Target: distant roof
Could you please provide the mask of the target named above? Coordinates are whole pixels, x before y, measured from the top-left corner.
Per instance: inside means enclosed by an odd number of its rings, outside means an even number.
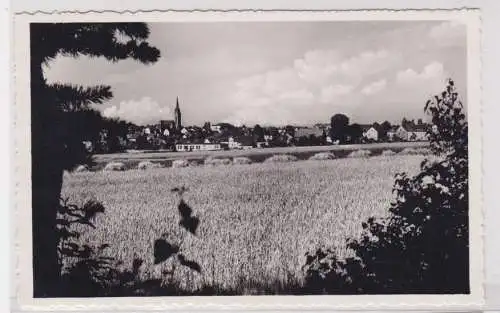
[[[295,131],[295,137],[308,137],[311,135],[318,136],[322,136],[323,134],[323,130],[315,127],[316,128],[300,128]]]
[[[374,129],[375,127],[371,124],[361,124],[359,125],[363,131],[368,131],[369,129],[373,127]]]
[[[429,129],[430,125],[424,124],[417,124],[415,125],[409,125],[405,128],[407,131],[418,132],[425,132]]]

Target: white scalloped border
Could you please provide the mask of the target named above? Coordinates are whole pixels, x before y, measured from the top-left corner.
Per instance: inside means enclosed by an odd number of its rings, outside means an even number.
[[[409,10],[389,9],[345,10],[271,10],[249,9],[220,10],[206,9],[182,10],[92,10],[72,11],[64,10],[16,12],[12,20],[14,25],[13,30],[12,59],[16,61],[12,65],[13,104],[12,108],[13,152],[13,204],[14,242],[13,246],[15,270],[12,278],[15,288],[14,307],[21,310],[66,311],[121,310],[137,310],[144,311],[174,309],[172,310],[241,309],[257,310],[262,309],[372,309],[404,310],[436,308],[449,310],[480,309],[484,306],[484,293],[482,284],[484,280],[483,265],[484,246],[482,220],[478,227],[474,245],[470,249],[482,253],[477,266],[479,286],[475,297],[463,295],[431,295],[329,296],[265,296],[169,297],[119,298],[47,299],[22,298],[26,293],[26,288],[31,288],[31,282],[22,281],[25,277],[26,261],[22,256],[31,251],[31,244],[22,244],[21,236],[31,239],[31,227],[22,226],[20,219],[29,208],[20,206],[23,197],[30,194],[29,179],[20,176],[30,170],[31,164],[27,164],[29,149],[30,134],[26,131],[26,117],[29,121],[29,89],[20,90],[19,86],[28,78],[18,74],[18,70],[27,64],[19,63],[16,47],[19,43],[15,36],[18,25],[34,20],[63,20],[68,19],[89,21],[89,17],[98,18],[113,18],[124,17],[130,20],[138,17],[150,23],[152,15],[162,18],[171,14],[208,14],[218,18],[230,15],[239,19],[246,16],[258,14],[272,15],[273,20],[278,17],[292,14],[295,18],[307,15],[304,20],[310,20],[320,15],[342,15],[346,14],[385,15],[391,13],[411,15],[435,15],[440,13],[470,15],[477,19],[473,22],[478,38],[469,48],[474,45],[472,53],[477,54],[477,62],[468,56],[468,80],[471,84],[470,62],[476,63],[473,76],[477,84],[475,92],[471,92],[469,83],[468,90],[469,100],[475,93],[473,102],[477,102],[476,131],[474,138],[479,139],[477,143],[477,162],[482,172],[482,121],[480,117],[482,111],[481,98],[481,78],[480,41],[481,19],[477,9],[463,7],[455,9],[413,9]],[[479,191],[474,204],[481,207],[480,218],[484,210],[482,206],[482,184],[478,183]],[[27,90],[28,100],[24,99]],[[28,265],[32,260],[27,260]]]

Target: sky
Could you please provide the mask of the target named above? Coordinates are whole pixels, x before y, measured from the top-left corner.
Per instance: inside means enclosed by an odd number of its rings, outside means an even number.
[[[184,125],[201,125],[205,122],[227,122],[239,125],[309,125],[317,123],[327,123],[332,115],[339,113],[347,115],[353,123],[368,123],[388,121],[398,123],[404,117],[411,119],[425,118],[423,107],[429,97],[443,90],[448,77],[454,79],[462,99],[466,99],[466,29],[464,25],[449,21],[346,21],[322,22],[177,22],[149,24],[151,32],[149,42],[161,51],[160,61],[148,66],[132,60],[112,63],[102,58],[72,57],[58,57],[44,68],[48,82],[74,83],[89,86],[100,84],[111,85],[114,96],[112,100],[96,107],[106,116],[115,117],[141,125],[156,123],[162,119],[172,119],[175,102],[178,96]]]

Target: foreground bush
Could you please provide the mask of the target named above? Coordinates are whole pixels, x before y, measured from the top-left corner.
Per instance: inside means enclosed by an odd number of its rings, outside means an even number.
[[[309,160],[331,160],[336,158],[336,157],[333,153],[327,152],[319,152],[321,153],[317,153],[310,157]]]
[[[353,158],[358,158],[369,157],[371,155],[371,151],[367,150],[359,149],[361,150],[356,150],[351,152],[348,156],[348,157]]]
[[[293,162],[298,160],[299,159],[295,156],[286,154],[283,154],[279,155],[275,155],[270,157],[265,160],[265,162],[272,163],[289,162]]]
[[[427,161],[422,162],[419,175],[411,177],[404,173],[398,174],[394,183],[395,199],[389,208],[390,216],[385,219],[370,218],[362,224],[364,232],[361,238],[349,240],[348,246],[356,255],[341,261],[337,258],[334,251],[321,249],[307,255],[306,268],[308,287],[318,293],[442,293],[446,294],[469,293],[468,188],[468,126],[452,80],[443,93],[428,101],[424,110],[431,115],[434,130],[429,133],[432,153],[442,155],[442,159],[433,162]]]
[[[106,171],[125,171],[125,164],[121,162],[111,162],[107,164],[106,165],[103,170]]]
[[[238,165],[252,164],[252,160],[250,158],[246,157],[237,157],[233,158],[233,164]]]

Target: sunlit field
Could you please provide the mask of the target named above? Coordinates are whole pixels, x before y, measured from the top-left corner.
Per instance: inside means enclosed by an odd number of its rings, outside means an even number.
[[[142,275],[149,277],[165,276],[164,270],[172,270],[173,264],[168,261],[157,265],[153,265],[153,241],[161,237],[180,245],[185,256],[201,265],[201,273],[192,272],[185,268],[177,268],[172,278],[186,288],[195,288],[205,283],[228,288],[240,288],[244,281],[271,281],[284,282],[301,279],[303,275],[301,268],[304,263],[304,253],[319,247],[335,248],[341,258],[349,254],[345,247],[346,239],[361,234],[361,222],[372,216],[384,216],[392,199],[391,191],[395,173],[403,171],[416,173],[423,156],[398,155],[388,157],[350,158],[321,161],[300,161],[288,163],[258,163],[249,165],[203,166],[183,168],[167,168],[118,172],[65,173],[62,196],[79,205],[90,199],[101,201],[107,210],[96,219],[96,229],[86,228],[80,239],[81,243],[100,244],[108,243],[110,247],[106,253],[130,267],[133,259],[137,257],[145,261]],[[182,197],[201,221],[195,236],[179,226],[178,205],[181,197],[170,189],[183,186],[188,189]]]

